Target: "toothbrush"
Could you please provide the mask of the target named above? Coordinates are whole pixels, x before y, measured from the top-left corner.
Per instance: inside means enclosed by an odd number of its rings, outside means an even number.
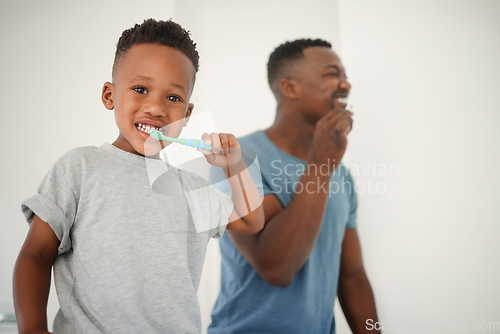
[[[206,145],[204,141],[196,139],[182,138],[174,138],[163,135],[160,131],[151,131],[149,134],[153,139],[158,140],[165,140],[196,148],[202,149],[210,151],[214,149],[212,145]],[[240,173],[237,174],[237,175],[245,202],[248,212],[252,212],[246,193]],[[229,180],[231,177],[230,168],[229,170],[227,155],[226,158],[226,162],[227,176]]]
[[[151,131],[149,134],[153,139],[158,140],[166,140],[172,142],[178,143],[187,146],[202,149],[210,151],[214,149],[212,145],[206,145],[204,141],[203,140],[184,138],[175,138],[166,136],[161,133],[162,132],[156,131]]]

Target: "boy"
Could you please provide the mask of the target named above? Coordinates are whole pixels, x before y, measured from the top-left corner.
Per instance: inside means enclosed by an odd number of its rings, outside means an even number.
[[[224,169],[228,176],[237,174],[239,183],[228,177],[232,192],[232,201],[195,175],[171,167],[159,177],[161,191],[154,190],[156,185],[149,181],[149,166],[158,164],[159,142],[149,138],[148,132],[155,128],[171,136],[177,136],[194,108],[189,102],[198,68],[198,54],[188,33],[175,22],[148,20],[124,32],[118,42],[113,69],[113,83],[105,82],[101,98],[106,108],[114,111],[119,134],[113,144],[75,149],[62,156],[47,174],[36,195],[23,202],[22,208],[30,228],[14,269],[14,298],[20,333],[47,332],[46,307],[50,284],[51,269],[53,264],[60,309],[54,321],[54,333],[199,333],[201,329],[198,303],[196,296],[208,239],[220,236],[226,228],[245,233],[255,233],[263,227],[263,212],[257,190],[245,168],[237,140],[230,134],[203,134],[204,143],[213,146],[213,152],[203,151],[208,163]],[[197,233],[201,216],[212,228]],[[197,200],[193,203],[185,189],[196,189]]]

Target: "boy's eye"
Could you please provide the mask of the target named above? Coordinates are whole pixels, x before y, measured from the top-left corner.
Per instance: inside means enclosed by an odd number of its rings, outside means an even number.
[[[140,87],[135,87],[132,89],[140,94],[146,94],[147,92],[147,90],[143,87],[142,87],[138,86]]]
[[[175,96],[169,96],[166,98],[170,101],[175,102],[179,102],[182,100],[179,97]]]

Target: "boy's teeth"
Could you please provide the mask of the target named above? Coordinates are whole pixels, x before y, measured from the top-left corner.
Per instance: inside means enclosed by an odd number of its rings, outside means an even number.
[[[151,125],[146,125],[139,123],[136,126],[137,128],[143,132],[148,133],[148,134],[153,131],[157,131],[161,132],[160,128],[155,127]]]

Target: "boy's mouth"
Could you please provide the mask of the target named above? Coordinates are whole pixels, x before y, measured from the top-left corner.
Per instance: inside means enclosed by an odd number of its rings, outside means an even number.
[[[146,134],[150,134],[153,131],[158,131],[162,133],[164,132],[163,129],[160,128],[150,124],[139,123],[135,124],[135,125],[138,130]]]

